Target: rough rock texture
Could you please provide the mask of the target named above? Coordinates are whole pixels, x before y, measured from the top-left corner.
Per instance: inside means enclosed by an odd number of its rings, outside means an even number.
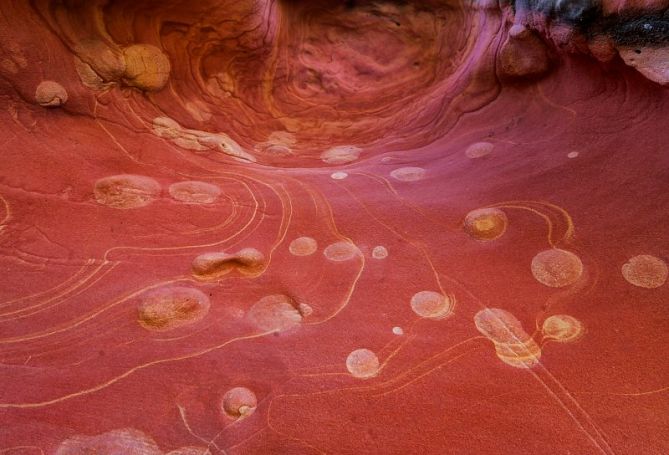
[[[537,454],[669,454],[669,283],[669,92],[667,88],[668,7],[666,0],[540,1],[488,1],[126,0],[92,1],[10,0],[0,2],[0,449],[2,454]]]

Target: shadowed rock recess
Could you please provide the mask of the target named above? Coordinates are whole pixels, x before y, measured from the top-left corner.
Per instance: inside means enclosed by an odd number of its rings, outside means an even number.
[[[0,453],[9,455],[424,454],[669,454],[669,110],[669,0],[195,0],[3,0],[0,9]]]

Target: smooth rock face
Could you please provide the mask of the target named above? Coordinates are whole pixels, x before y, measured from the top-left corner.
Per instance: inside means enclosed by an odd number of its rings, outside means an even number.
[[[669,342],[669,117],[667,0],[490,1],[150,0],[78,1],[0,1],[0,454],[196,455],[241,454],[669,454],[669,363],[666,359]]]

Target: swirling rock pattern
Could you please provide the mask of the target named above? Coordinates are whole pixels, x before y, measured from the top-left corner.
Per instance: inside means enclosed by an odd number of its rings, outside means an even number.
[[[669,27],[667,0],[363,1],[252,0],[74,1],[0,1],[0,454],[327,454],[376,453],[401,454],[652,454],[669,453],[668,273],[669,251],[669,102],[667,58]]]

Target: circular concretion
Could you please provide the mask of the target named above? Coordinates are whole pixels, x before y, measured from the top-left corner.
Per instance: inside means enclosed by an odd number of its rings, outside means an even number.
[[[666,262],[661,259],[651,255],[641,255],[630,258],[622,267],[622,274],[626,281],[635,286],[650,289],[661,287],[666,281],[668,276],[668,268]]]
[[[294,239],[289,246],[289,251],[292,255],[299,256],[308,256],[313,254],[317,251],[318,245],[316,240],[310,237],[305,236]]]
[[[453,314],[454,302],[449,296],[445,296],[437,292],[431,291],[422,291],[415,294],[411,299],[411,308],[417,315],[423,318],[439,320],[451,315]]]
[[[507,228],[508,222],[506,215],[502,210],[494,208],[484,208],[474,210],[468,213],[463,224],[465,232],[475,239],[485,241],[493,240],[498,238],[504,234]]]
[[[137,44],[126,47],[123,51],[123,56],[125,63],[125,71],[123,77],[123,82],[128,85],[147,91],[156,91],[162,89],[168,81],[171,67],[169,59],[159,48],[152,45],[144,44]]]
[[[339,146],[328,149],[321,154],[321,160],[328,164],[342,164],[349,163],[358,159],[362,150],[356,146],[348,145],[343,146]]]
[[[130,428],[113,430],[103,434],[91,436],[81,435],[75,435],[62,442],[55,452],[55,455],[79,455],[102,454],[119,455],[123,454],[160,455],[164,454],[153,439],[140,431]]]
[[[227,391],[223,396],[221,400],[221,411],[226,416],[233,419],[237,419],[247,417],[253,413],[257,406],[257,399],[255,393],[249,389],[244,387],[236,387]]]
[[[219,187],[215,185],[199,181],[185,181],[171,184],[168,191],[172,198],[179,201],[191,204],[210,204],[216,201],[222,192]]]
[[[302,315],[293,299],[283,294],[277,294],[264,297],[251,307],[248,313],[248,317],[257,327],[263,331],[283,331],[298,325],[302,320]]]
[[[245,248],[233,254],[222,252],[210,252],[199,255],[192,261],[192,272],[194,277],[201,280],[209,280],[216,279],[236,269],[241,275],[255,275],[263,271],[265,259],[263,254],[255,248]]]
[[[399,336],[403,335],[404,333],[403,329],[400,327],[397,326],[392,328],[392,333]]]
[[[536,280],[545,285],[551,287],[562,287],[570,285],[576,282],[581,276],[583,272],[583,265],[578,256],[571,252],[560,249],[550,249],[538,253],[533,259],[531,265],[531,271]]]
[[[153,179],[145,176],[125,174],[101,178],[94,184],[94,194],[96,201],[100,204],[119,209],[129,209],[142,207],[147,205],[154,201],[161,193],[161,187],[159,183]]]
[[[385,259],[388,255],[388,250],[383,246],[377,246],[373,248],[372,253],[372,257],[375,259]]]
[[[195,288],[173,286],[162,288],[148,292],[138,306],[138,323],[147,330],[156,331],[169,331],[187,325],[193,324],[204,318],[210,309],[210,301],[206,294]]]
[[[329,260],[337,262],[346,261],[352,259],[358,255],[359,251],[357,247],[350,242],[346,241],[340,241],[329,245],[324,249],[323,253],[325,257]]]
[[[378,374],[380,366],[379,360],[375,353],[367,349],[361,348],[363,349],[358,349],[350,353],[346,360],[346,366],[351,375],[357,378],[364,379],[370,378],[375,376]]]
[[[348,173],[339,171],[340,172],[335,172],[330,175],[331,178],[335,180],[342,180],[348,177]]]
[[[426,173],[425,169],[418,167],[403,167],[394,170],[390,172],[390,176],[398,181],[409,182],[421,180],[424,178]]]
[[[465,154],[468,158],[473,159],[481,158],[491,154],[494,148],[494,144],[487,142],[478,142],[473,144],[472,144],[465,150]]]
[[[584,329],[582,323],[574,317],[567,315],[553,315],[545,320],[542,326],[542,332],[544,337],[560,342],[571,342],[577,340],[582,336]]]
[[[68,96],[66,89],[58,83],[53,81],[43,81],[36,87],[35,99],[38,104],[44,107],[57,107],[66,103]]]

